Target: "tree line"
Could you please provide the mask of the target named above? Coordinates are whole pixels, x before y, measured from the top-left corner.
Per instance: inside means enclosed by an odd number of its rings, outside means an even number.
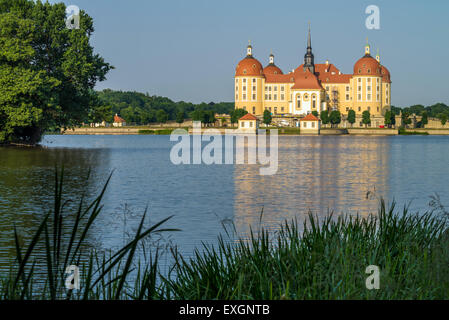
[[[154,123],[163,123],[171,119],[181,124],[187,118],[200,121],[207,124],[215,121],[215,114],[230,114],[234,109],[234,103],[228,102],[215,103],[213,102],[196,104],[182,101],[176,102],[166,97],[162,97],[133,91],[115,91],[110,89],[106,89],[97,93],[103,107],[95,109],[90,120],[92,122],[102,122],[100,121],[112,122],[115,114],[120,115],[128,123],[133,123],[139,125]]]

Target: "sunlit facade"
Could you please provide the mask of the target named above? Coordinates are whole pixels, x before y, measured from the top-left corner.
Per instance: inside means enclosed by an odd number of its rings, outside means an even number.
[[[350,109],[361,115],[367,109],[373,117],[382,115],[391,108],[391,80],[389,70],[380,63],[380,57],[378,53],[375,59],[371,55],[370,45],[367,43],[365,47],[364,56],[355,63],[352,74],[344,74],[333,64],[327,61],[323,64],[315,64],[312,50],[310,28],[309,28],[307,48],[303,64],[285,75],[275,63],[274,55],[270,54],[269,63],[265,68],[253,55],[253,49],[250,43],[247,48],[246,57],[237,64],[234,81],[235,89],[235,108],[242,108],[255,115],[262,115],[265,110],[269,110],[272,114],[297,115],[305,115],[315,111],[319,113],[324,110],[337,110],[346,115]]]

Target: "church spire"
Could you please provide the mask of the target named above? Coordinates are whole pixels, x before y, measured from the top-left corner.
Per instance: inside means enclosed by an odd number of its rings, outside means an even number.
[[[314,56],[312,52],[311,37],[311,32],[310,23],[309,21],[308,34],[307,47],[307,51],[304,57],[304,72],[307,68],[310,72],[315,73],[314,58]]]

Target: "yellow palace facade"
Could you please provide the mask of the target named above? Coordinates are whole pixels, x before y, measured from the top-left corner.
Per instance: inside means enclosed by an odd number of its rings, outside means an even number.
[[[388,69],[380,63],[379,54],[374,59],[371,55],[369,43],[365,47],[365,55],[355,63],[352,74],[344,74],[333,64],[327,61],[323,64],[315,64],[312,50],[310,28],[309,29],[307,44],[307,51],[304,57],[304,63],[292,71],[286,74],[275,64],[274,55],[270,54],[268,66],[264,67],[253,55],[253,48],[249,44],[247,48],[246,57],[238,63],[235,73],[235,108],[242,108],[255,115],[262,115],[265,110],[269,110],[272,114],[295,115],[306,115],[315,111],[319,113],[324,110],[337,110],[346,115],[351,109],[360,114],[367,109],[371,115],[378,116],[382,115],[391,107],[391,78]]]

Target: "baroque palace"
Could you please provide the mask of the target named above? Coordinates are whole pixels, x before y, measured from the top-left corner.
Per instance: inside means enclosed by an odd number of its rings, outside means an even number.
[[[255,115],[262,115],[265,109],[276,115],[305,115],[315,111],[319,113],[324,110],[337,110],[346,116],[351,108],[358,115],[367,110],[374,116],[381,116],[390,109],[391,93],[391,81],[390,74],[387,68],[381,64],[379,54],[374,59],[370,52],[370,45],[366,43],[364,56],[355,63],[352,74],[344,74],[333,64],[327,61],[323,64],[315,64],[312,50],[310,28],[309,29],[307,43],[307,51],[304,58],[304,63],[286,75],[275,63],[273,53],[269,57],[269,64],[264,68],[260,62],[253,56],[253,49],[250,43],[247,48],[246,57],[237,64],[235,75],[235,108],[242,108]]]

